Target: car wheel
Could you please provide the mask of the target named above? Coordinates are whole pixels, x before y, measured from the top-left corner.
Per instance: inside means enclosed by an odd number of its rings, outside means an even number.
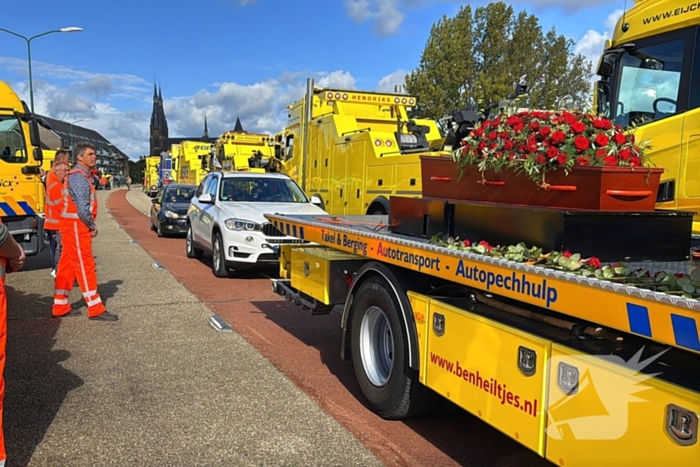
[[[203,255],[203,250],[196,248],[193,238],[193,234],[191,225],[188,225],[186,237],[186,256],[189,258],[201,259]]]
[[[216,233],[213,240],[212,261],[212,268],[213,274],[217,277],[228,277],[228,272],[225,263],[225,256],[223,246],[223,242],[220,234]]]

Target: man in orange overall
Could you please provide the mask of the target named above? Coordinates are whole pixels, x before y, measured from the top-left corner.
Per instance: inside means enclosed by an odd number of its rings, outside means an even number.
[[[5,291],[5,278],[6,274],[20,270],[24,266],[25,254],[22,248],[13,238],[10,234],[6,225],[0,223],[0,467],[4,467],[6,462],[6,456],[4,438],[4,433],[2,425],[3,409],[3,405],[5,390],[4,376],[7,324],[7,301]]]
[[[76,316],[80,314],[79,310],[71,311],[69,295],[76,278],[86,301],[89,319],[100,321],[116,321],[118,316],[107,311],[97,291],[97,282],[96,269],[92,249],[92,239],[97,236],[98,232],[95,220],[97,213],[97,202],[95,189],[91,182],[90,169],[96,165],[95,147],[89,143],[77,143],[76,148],[77,165],[68,174],[64,183],[63,194],[63,205],[59,225],[63,250],[58,266],[56,277],[52,315],[56,317]]]
[[[48,235],[50,240],[50,252],[52,269],[51,274],[55,279],[58,261],[60,257],[61,249],[59,227],[59,219],[62,208],[63,196],[62,189],[64,180],[69,169],[68,165],[70,158],[69,152],[60,149],[56,154],[53,167],[46,177],[46,188],[45,203],[46,205],[44,229]]]

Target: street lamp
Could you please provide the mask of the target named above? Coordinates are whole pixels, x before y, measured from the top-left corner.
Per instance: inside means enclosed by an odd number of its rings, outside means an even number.
[[[28,37],[22,35],[4,28],[0,28],[0,30],[25,40],[27,44],[29,77],[30,99],[30,104],[31,112],[34,113],[33,84],[32,78],[31,55],[31,41],[37,38],[54,33],[67,33],[84,31],[79,27],[65,27],[59,29],[47,31],[43,33]]]
[[[71,158],[73,159],[75,158],[74,143],[73,125],[76,123],[88,121],[92,121],[94,119],[90,118],[82,118],[84,119],[79,119],[75,121],[69,122],[70,126],[70,142]],[[74,159],[72,163],[75,163]]]

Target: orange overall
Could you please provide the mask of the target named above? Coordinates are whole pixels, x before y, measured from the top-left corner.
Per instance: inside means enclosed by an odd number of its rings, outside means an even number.
[[[92,237],[89,229],[79,217],[77,207],[72,198],[69,191],[69,179],[72,174],[78,173],[87,178],[90,189],[90,210],[94,221],[97,214],[97,202],[94,185],[90,181],[89,175],[78,168],[74,168],[68,174],[64,182],[63,195],[63,206],[59,226],[63,250],[58,266],[55,282],[54,301],[51,313],[55,316],[63,316],[71,311],[69,295],[74,283],[77,280],[87,306],[89,318],[102,314],[106,309],[97,291],[97,283],[96,268],[92,251]]]
[[[62,187],[62,183],[54,171],[50,171],[46,177],[46,208],[44,229],[47,230],[59,231],[59,220],[61,212],[61,205],[63,200]]]
[[[4,465],[6,458],[3,424],[2,424],[4,404],[5,386],[4,374],[6,347],[7,323],[7,300],[5,290],[5,281],[7,261],[6,258],[0,258],[0,465]]]

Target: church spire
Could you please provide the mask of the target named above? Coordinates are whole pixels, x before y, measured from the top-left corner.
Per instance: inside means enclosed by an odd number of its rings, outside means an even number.
[[[208,128],[207,119],[206,113],[205,112],[204,121],[204,127],[203,138],[205,139],[209,138]]]
[[[162,94],[160,84],[158,87],[158,98],[161,102],[162,104]]]
[[[156,82],[154,79],[154,92],[153,96],[154,100],[158,97],[157,93],[157,89]]]
[[[245,132],[243,128],[239,117],[237,117],[237,118],[233,132],[239,132],[243,133]]]

